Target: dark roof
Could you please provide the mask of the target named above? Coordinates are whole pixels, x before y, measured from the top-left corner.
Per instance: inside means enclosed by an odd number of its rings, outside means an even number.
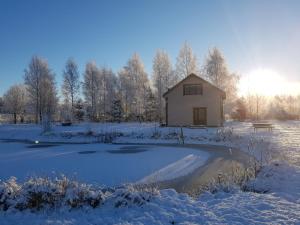
[[[223,95],[224,99],[226,97],[226,93],[222,90],[209,82],[193,73],[192,73],[186,77],[182,80],[172,87],[168,89],[168,91],[163,94],[163,98],[164,97],[178,86],[184,81],[189,78],[189,77],[194,76],[199,79],[203,82],[208,84],[212,87],[219,91]]]

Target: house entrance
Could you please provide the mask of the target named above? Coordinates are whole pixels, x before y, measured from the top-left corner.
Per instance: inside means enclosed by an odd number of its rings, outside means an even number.
[[[207,108],[203,107],[196,107],[198,108],[193,108],[193,124],[196,125],[207,125]]]

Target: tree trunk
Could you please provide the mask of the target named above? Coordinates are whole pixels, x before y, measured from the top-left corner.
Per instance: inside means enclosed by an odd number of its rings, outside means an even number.
[[[14,124],[18,123],[17,122],[17,115],[18,114],[14,113]]]

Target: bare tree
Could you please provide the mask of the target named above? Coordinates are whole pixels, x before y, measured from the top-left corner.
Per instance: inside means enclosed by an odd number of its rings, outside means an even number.
[[[197,58],[192,49],[188,44],[189,43],[185,42],[181,49],[177,58],[176,67],[176,74],[180,80],[192,73],[197,73],[199,72],[197,62]]]
[[[71,105],[71,117],[73,120],[74,112],[74,105],[78,98],[80,89],[79,73],[77,65],[73,59],[68,59],[68,60],[63,71],[63,79],[62,92],[66,101],[64,102]]]
[[[10,87],[8,91],[4,94],[4,106],[6,111],[12,114],[13,114],[14,120],[14,122],[16,125],[18,116],[20,116],[22,119],[25,112],[25,109],[27,101],[27,96],[26,87],[25,89],[24,85],[15,85],[11,87]]]
[[[30,102],[33,107],[35,118],[36,123],[41,122],[43,118],[43,116],[48,118],[46,119],[51,121],[51,117],[55,112],[58,100],[57,97],[57,93],[55,79],[54,75],[48,67],[48,63],[44,60],[34,55],[31,60],[27,69],[25,69],[25,84],[26,84]]]
[[[157,108],[157,113],[159,117],[159,120],[161,123],[164,117],[164,101],[163,94],[172,86],[178,81],[172,68],[171,60],[166,52],[161,50],[157,50],[155,57],[154,55],[153,63],[153,67],[152,65],[153,70],[152,81],[156,90],[157,105],[158,109]]]

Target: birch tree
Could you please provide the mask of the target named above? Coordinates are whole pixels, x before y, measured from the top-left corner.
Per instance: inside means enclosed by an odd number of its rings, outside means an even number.
[[[33,109],[36,123],[41,122],[44,116],[49,120],[51,120],[51,118],[55,112],[58,100],[55,79],[54,75],[49,68],[47,62],[43,59],[39,57],[35,56],[31,59],[27,69],[25,69],[25,75],[24,77],[27,88],[29,100]]]
[[[119,89],[121,96],[121,100],[123,105],[124,113],[125,120],[129,120],[133,113],[133,108],[132,103],[135,102],[135,97],[136,99],[135,92],[136,94],[135,88],[135,84],[133,83],[133,79],[130,75],[127,68],[125,67],[118,72],[119,78],[119,85],[120,89]]]
[[[86,68],[84,74],[83,91],[84,97],[85,95],[85,100],[88,105],[89,106],[88,111],[90,118],[94,121],[96,121],[100,119],[100,113],[99,108],[100,108],[99,104],[100,90],[100,81],[99,83],[100,76],[100,72],[94,62],[89,62],[91,63],[87,63]]]
[[[128,61],[127,63],[119,73],[120,84],[120,88],[122,99],[124,106],[125,115],[127,119],[142,119],[145,109],[147,98],[147,89],[149,86],[149,82],[147,74],[144,69],[144,66],[138,54],[134,53],[132,57]]]
[[[4,94],[4,105],[5,111],[10,113],[13,114],[14,122],[16,125],[18,117],[24,118],[23,117],[24,115],[27,102],[27,95],[26,88],[23,86],[25,85],[15,85],[11,87],[10,87],[8,91]],[[23,119],[20,120],[23,121]]]
[[[112,105],[116,95],[117,89],[117,78],[116,76],[110,68],[102,67],[100,70],[100,84],[101,88],[100,93],[100,99],[102,118],[104,120],[110,120],[111,114]]]
[[[195,54],[194,55],[192,48],[187,44],[189,43],[185,42],[181,49],[177,58],[176,67],[176,74],[178,77],[178,79],[182,79],[186,77],[192,73],[196,73],[197,74],[199,70],[198,71],[197,58]]]
[[[74,107],[75,103],[77,100],[79,95],[80,87],[79,74],[78,67],[74,60],[70,58],[66,63],[65,68],[63,71],[63,78],[62,91],[64,98],[64,100],[66,104],[71,106],[71,118],[73,118],[74,114]]]
[[[236,99],[237,95],[237,86],[239,78],[239,76],[234,73],[230,73],[226,64],[225,59],[221,52],[216,48],[212,48],[214,49],[209,50],[209,52],[204,65],[204,74],[207,79],[213,84],[226,92],[225,112],[231,109],[233,103]]]
[[[163,95],[167,90],[178,82],[178,80],[173,70],[172,71],[172,66],[171,61],[168,54],[164,51],[160,50],[158,50],[155,55],[153,61],[152,70],[153,68],[152,81],[156,90],[157,112],[159,119],[161,123],[164,117],[165,104],[164,100]]]

